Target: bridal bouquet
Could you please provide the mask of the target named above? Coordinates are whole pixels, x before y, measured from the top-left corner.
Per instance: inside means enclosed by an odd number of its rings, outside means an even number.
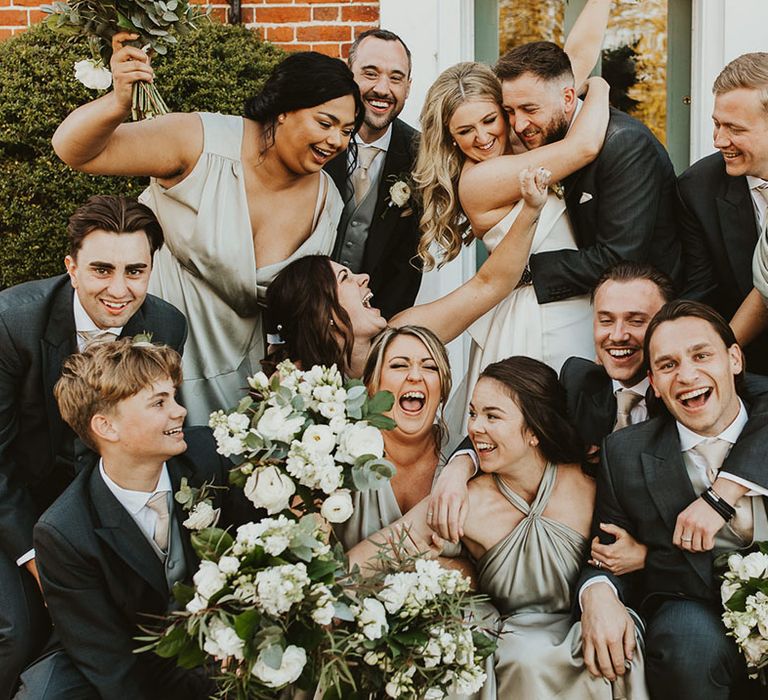
[[[86,37],[91,49],[92,57],[75,63],[75,77],[91,89],[107,89],[111,84],[111,74],[108,67],[112,53],[112,37],[119,32],[127,32],[140,35],[134,45],[163,56],[170,46],[177,43],[176,35],[185,34],[195,28],[195,21],[207,15],[197,6],[188,0],[111,0],[107,2],[96,0],[69,0],[53,2],[40,8],[49,15],[45,22],[52,30],[73,36]],[[153,84],[144,82],[136,82],[133,87],[132,119],[136,121],[168,113],[169,109]]]
[[[270,380],[263,372],[249,378],[250,392],[233,411],[212,413],[210,421],[221,454],[231,459],[238,467],[230,473],[230,482],[243,488],[246,496],[259,508],[265,508],[270,516],[291,507],[306,513],[319,512],[329,523],[345,522],[353,513],[351,490],[377,489],[392,477],[395,470],[391,463],[384,459],[384,445],[380,429],[392,429],[395,422],[382,414],[392,407],[394,399],[390,392],[380,392],[370,398],[365,387],[358,379],[344,382],[335,365],[329,368],[318,365],[307,371],[301,371],[288,361],[284,361]]]
[[[721,598],[725,609],[722,618],[730,636],[734,637],[754,677],[768,665],[768,542],[758,542],[759,550],[743,556],[737,553],[731,554],[727,560],[728,569],[725,573],[721,589]]]

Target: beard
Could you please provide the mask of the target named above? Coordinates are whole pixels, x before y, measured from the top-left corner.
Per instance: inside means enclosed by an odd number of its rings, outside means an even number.
[[[543,131],[544,143],[545,145],[557,142],[565,138],[570,124],[565,114],[561,113],[553,118]]]

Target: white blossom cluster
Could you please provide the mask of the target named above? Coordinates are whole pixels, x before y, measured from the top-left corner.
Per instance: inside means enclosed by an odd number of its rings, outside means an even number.
[[[261,654],[254,665],[251,672],[258,680],[268,687],[278,689],[296,681],[302,672],[307,660],[306,652],[303,648],[289,644],[283,652],[280,667],[276,669],[266,662]]]
[[[299,523],[282,515],[272,518],[266,518],[260,521],[247,523],[237,528],[235,541],[232,552],[237,556],[251,552],[255,547],[260,546],[270,555],[279,556],[289,547],[291,540],[299,529]]]
[[[441,595],[452,595],[457,592],[469,590],[469,581],[458,571],[443,569],[436,561],[420,559],[416,561],[415,572],[400,572],[386,575],[384,587],[378,594],[379,599],[383,602],[388,612],[403,618],[414,616],[422,612]]]
[[[216,659],[221,660],[232,657],[240,661],[244,659],[244,648],[245,644],[244,640],[240,638],[234,628],[219,617],[215,617],[209,623],[205,629],[204,634],[205,640],[203,650],[212,656]]]
[[[302,601],[305,595],[305,590],[310,584],[305,563],[288,564],[266,568],[256,573],[255,577],[256,597],[254,602],[258,608],[269,615],[276,617],[288,612],[293,605]]]
[[[250,429],[250,420],[247,415],[237,412],[227,414],[221,410],[211,413],[209,425],[212,429],[218,447],[217,451],[225,457],[230,457],[234,455],[239,455],[246,451],[245,439]]]
[[[768,555],[758,552],[754,552],[745,556],[735,553],[728,558],[729,571],[725,575],[721,590],[721,599],[725,606],[736,592],[746,589],[754,592],[746,596],[745,611],[730,610],[726,607],[722,617],[724,624],[736,641],[746,659],[748,666],[758,668],[768,665],[768,596],[753,585],[755,581],[765,581],[768,577]]]

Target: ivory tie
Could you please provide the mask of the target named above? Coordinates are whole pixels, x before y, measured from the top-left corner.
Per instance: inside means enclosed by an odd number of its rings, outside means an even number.
[[[375,159],[382,151],[378,147],[372,146],[358,146],[358,160],[356,168],[352,176],[352,180],[354,191],[355,203],[359,204],[365,196],[370,188],[369,168]]]
[[[635,392],[627,390],[621,390],[616,394],[617,406],[617,419],[614,427],[614,431],[624,428],[632,424],[631,419],[631,410],[644,398]]]
[[[157,516],[153,539],[157,545],[163,552],[167,551],[168,544],[169,522],[169,512],[167,500],[167,492],[157,492],[147,501],[146,506],[156,512]]]
[[[731,447],[731,442],[718,438],[709,438],[691,449],[705,461],[707,476],[712,484],[716,480],[721,467]],[[754,528],[751,497],[743,496],[733,505],[736,511],[735,515],[728,524],[734,533],[747,542],[751,541]]]
[[[107,330],[91,330],[87,331],[77,331],[76,334],[78,338],[82,340],[84,344],[83,349],[86,349],[91,346],[111,342],[117,339],[117,336],[113,333]]]
[[[756,187],[757,194],[761,197],[764,202],[763,215],[761,232],[764,236],[768,230],[768,181]]]

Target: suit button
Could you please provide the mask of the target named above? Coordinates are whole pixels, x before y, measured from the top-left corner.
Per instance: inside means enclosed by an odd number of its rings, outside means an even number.
[[[169,570],[173,570],[174,569],[176,565],[175,561],[172,560],[167,563],[167,566]]]

